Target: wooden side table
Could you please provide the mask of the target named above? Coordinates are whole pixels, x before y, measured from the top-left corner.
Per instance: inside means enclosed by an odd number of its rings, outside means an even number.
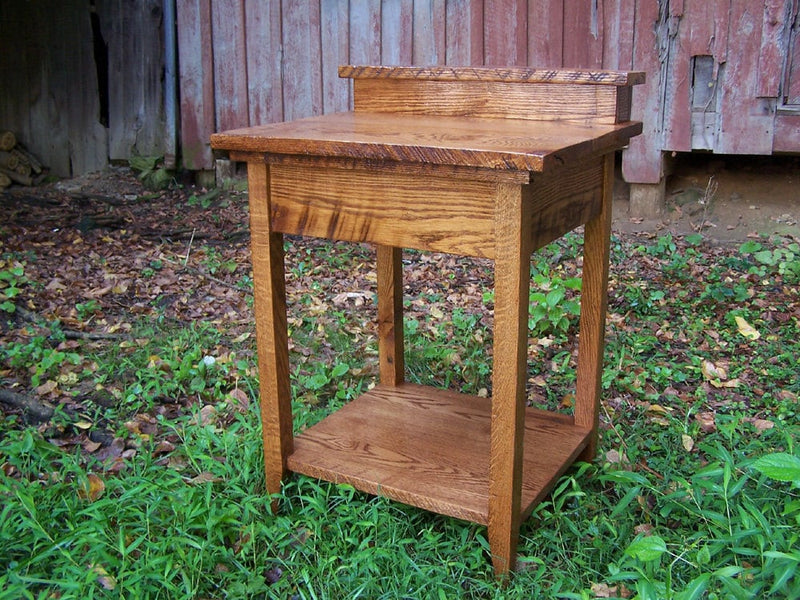
[[[354,111],[214,134],[211,145],[248,164],[252,254],[267,492],[275,494],[288,470],[345,484],[425,509],[487,525],[494,567],[498,575],[514,568],[520,524],[575,459],[592,459],[596,445],[608,275],[613,153],[641,131],[641,123],[629,121],[631,87],[644,81],[643,73],[556,71],[521,68],[383,67],[344,67],[338,73],[354,80]],[[283,234],[296,234],[376,244],[377,251],[380,384],[297,437],[293,437],[287,340]],[[495,295],[492,399],[487,399],[404,383],[401,248],[409,248],[492,258],[495,264]],[[581,225],[586,225],[578,361],[574,416],[566,416],[527,408],[525,392],[531,252]]]

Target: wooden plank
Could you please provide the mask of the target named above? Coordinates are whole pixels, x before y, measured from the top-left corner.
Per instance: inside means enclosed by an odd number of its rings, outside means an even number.
[[[221,130],[249,125],[248,89],[247,80],[247,57],[245,42],[244,4],[238,0],[213,0],[211,5],[212,11],[212,37],[214,72],[216,127]]]
[[[731,4],[728,40],[731,45],[735,42],[736,52],[728,52],[719,88],[720,112],[720,128],[715,151],[728,154],[771,154],[773,145],[773,130],[776,101],[756,97],[759,52],[761,37],[763,3],[759,0],[743,0]]]
[[[484,65],[501,66],[515,65],[523,66],[527,64],[527,0],[497,0],[492,3],[491,9],[484,11]]]
[[[288,121],[322,113],[322,84],[321,61],[320,17],[319,2],[304,2],[297,0],[289,0],[282,3],[282,33],[284,49],[283,64],[284,120]],[[351,23],[351,35],[353,30],[353,23]]]
[[[488,524],[488,486],[491,402],[487,399],[407,384],[397,388],[378,386],[295,438],[295,449],[288,461],[290,470],[339,483],[347,483],[361,490],[439,513],[483,524]],[[529,507],[542,500],[560,475],[584,446],[588,432],[572,426],[570,418],[528,408],[525,412],[525,451],[523,462],[522,506]]]
[[[372,64],[380,62],[381,58],[381,0],[350,0],[350,62],[365,64]]]
[[[614,174],[614,157],[610,154],[603,159],[603,187],[600,202],[600,212],[586,224],[582,282],[579,347],[574,416],[575,424],[594,432],[581,459],[591,461],[596,453],[602,379],[608,291],[608,273],[610,258],[610,243]]]
[[[281,71],[282,43],[280,11],[281,7],[280,0],[245,0],[245,9],[244,35],[246,42],[247,85],[248,95],[247,104],[249,112],[249,122],[254,125],[283,121],[283,97]]]
[[[446,54],[445,61],[447,65],[462,66],[483,65],[484,48],[483,29],[483,5],[469,0],[452,0],[446,3]]]
[[[541,0],[528,3],[528,63],[531,67],[550,69],[557,69],[564,66],[563,55],[564,15],[564,0]]]
[[[290,390],[284,264],[283,235],[272,230],[270,219],[269,178],[268,167],[263,163],[248,164],[248,180],[250,215],[251,253],[253,266],[257,345],[259,368],[260,404],[267,494],[273,495],[280,492],[282,480],[287,470],[287,460],[293,449],[293,421]],[[271,505],[274,513],[277,508],[277,499],[272,499]]]
[[[354,90],[355,94],[354,107],[358,111],[404,114],[434,114],[446,116],[472,116],[482,118],[562,121],[567,120],[606,123],[617,122],[617,88],[612,86],[589,86],[577,84],[541,84],[526,86],[513,83],[473,81],[456,82],[421,80],[360,79],[355,81]]]
[[[338,66],[345,64],[349,61],[349,16],[347,0],[321,0],[320,9],[322,79],[322,113],[339,112],[349,110],[351,105],[351,92],[349,83],[338,78],[337,73]]]
[[[411,174],[319,168],[311,178],[307,168],[288,165],[273,165],[271,187],[273,228],[279,232],[350,241],[367,241],[396,247],[456,253],[471,256],[491,257],[493,253],[493,229],[491,219],[496,185],[490,182],[463,180],[432,176],[423,178]]]
[[[645,83],[645,72],[592,71],[565,69],[539,69],[527,67],[463,67],[439,66],[414,66],[410,67],[392,66],[381,66],[343,65],[339,70],[339,76],[357,79],[429,80],[436,81],[473,81],[519,83],[541,83],[604,86],[626,86]]]
[[[643,135],[630,140],[628,147],[623,153],[622,169],[625,180],[632,183],[659,183],[663,175],[661,118],[662,80],[658,52],[658,40],[656,34],[659,22],[659,10],[658,4],[649,0],[638,0],[634,33],[633,68],[647,73],[646,84],[634,88],[631,115],[633,119],[643,122]]]
[[[209,140],[210,136],[215,130],[214,89],[211,38],[211,11],[210,0],[178,0],[176,7],[177,29],[179,60],[180,110],[181,128],[180,132],[182,161],[185,168],[196,170],[210,169],[214,166]]]
[[[380,63],[386,65],[411,65],[413,60],[413,32],[414,4],[413,0],[395,0],[388,2],[383,2],[381,10],[381,44]]]
[[[776,153],[800,153],[800,114],[780,113],[776,116],[775,123],[775,130],[773,151]]]
[[[383,386],[400,386],[404,381],[404,336],[403,303],[402,249],[378,244],[377,249],[377,267],[378,325],[380,382]]]
[[[165,118],[164,112],[163,77],[164,64],[163,17],[159,5],[154,11],[151,3],[126,2],[119,0],[100,0],[97,7],[105,33],[104,38],[108,46],[109,68],[109,157],[113,160],[126,160],[133,154],[146,155],[157,155],[164,152],[165,146],[163,137]],[[90,62],[86,68],[93,68]]]
[[[633,70],[633,55],[634,21],[636,0],[620,0],[612,3],[603,3],[604,30],[602,56],[602,68],[616,70]]]
[[[532,251],[539,249],[579,226],[588,222],[597,215],[602,206],[604,178],[604,156],[587,161],[579,167],[573,165],[568,169],[556,170],[552,172],[532,175],[531,184],[524,188],[525,200],[532,208],[530,234]]]
[[[595,0],[584,0],[579,2],[573,1],[564,2],[563,23],[563,63],[566,68],[599,69],[602,64],[603,52],[603,23],[602,8],[604,4]]]
[[[414,4],[413,19],[413,65],[436,65],[445,63],[445,0],[416,0]]]
[[[792,27],[790,35],[790,39],[784,79],[784,103],[795,108],[800,107],[800,2],[794,0],[791,16]]]
[[[761,43],[759,52],[756,82],[757,86],[756,95],[760,97],[767,97],[776,98],[780,95],[782,74],[790,37],[792,0],[764,0],[763,9]]]
[[[212,147],[230,151],[358,159],[365,161],[392,161],[420,164],[486,168],[501,171],[541,171],[555,168],[614,150],[641,131],[641,124],[634,122],[615,125],[573,123],[566,121],[533,121],[356,112],[333,114],[286,123],[230,131],[212,135]]]
[[[525,202],[519,186],[506,185],[501,187],[495,206],[494,225],[496,238],[495,257],[495,294],[491,424],[490,437],[488,519],[488,536],[495,572],[501,574],[515,570],[521,513],[521,492],[522,486],[527,363],[528,317],[530,276],[530,257],[532,250],[528,233],[531,223],[531,206]]]

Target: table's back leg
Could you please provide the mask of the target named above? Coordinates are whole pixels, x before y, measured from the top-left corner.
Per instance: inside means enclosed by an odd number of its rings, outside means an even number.
[[[259,367],[261,416],[267,492],[271,495],[280,492],[282,480],[287,470],[286,462],[293,449],[293,425],[289,376],[283,237],[280,233],[273,232],[271,227],[269,203],[269,167],[263,163],[251,162],[248,166],[248,177],[252,260],[254,275],[254,298]],[[272,504],[273,512],[277,507],[277,501],[273,499]]]
[[[488,532],[495,573],[500,576],[515,568],[520,522],[523,444],[525,413],[525,385],[527,360],[528,314],[530,274],[530,220],[528,206],[523,204],[520,186],[504,185],[498,195],[495,222],[496,232],[494,333],[493,384],[489,478]]]
[[[613,153],[605,158],[604,167],[602,205],[600,213],[585,225],[583,273],[579,330],[579,347],[574,418],[576,425],[593,429],[588,445],[579,458],[588,461],[593,459],[596,452],[604,350],[604,342],[608,292],[608,274],[610,255],[610,240],[614,167]]]
[[[380,380],[383,385],[398,386],[404,382],[404,351],[403,306],[402,249],[388,246],[377,245],[378,325],[380,373]]]

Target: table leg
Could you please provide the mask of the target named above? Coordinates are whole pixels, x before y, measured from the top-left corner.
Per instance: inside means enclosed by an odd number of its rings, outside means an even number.
[[[494,356],[489,475],[488,535],[496,575],[501,576],[515,568],[520,522],[523,444],[525,411],[525,385],[527,365],[528,312],[530,273],[530,217],[522,200],[520,186],[501,186],[495,217],[497,246],[495,260]]]
[[[402,385],[404,378],[404,341],[403,316],[402,248],[377,245],[378,324],[380,373],[380,380],[383,385],[394,386]]]
[[[603,363],[605,327],[608,292],[608,274],[610,255],[610,240],[614,167],[613,154],[609,154],[605,159],[604,166],[602,205],[600,213],[586,224],[585,231],[583,273],[579,330],[579,346],[574,417],[576,425],[591,428],[593,432],[588,445],[578,459],[591,462],[596,452]]]
[[[250,162],[248,166],[248,175],[251,245],[254,276],[254,296],[260,384],[260,400],[267,492],[271,495],[280,492],[282,480],[287,470],[286,462],[293,449],[293,428],[289,376],[283,235],[272,231],[270,217],[269,170],[266,164]],[[277,500],[272,499],[273,513],[277,507]]]

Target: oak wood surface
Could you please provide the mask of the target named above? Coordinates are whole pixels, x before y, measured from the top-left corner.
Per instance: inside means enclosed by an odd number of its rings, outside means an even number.
[[[383,113],[351,112],[312,117],[291,122],[253,127],[214,134],[211,139],[212,147],[230,151],[253,152],[400,161],[412,164],[426,163],[508,170],[524,170],[538,172],[589,156],[608,152],[620,147],[642,130],[639,122],[615,124],[588,124],[569,122],[389,114]]]
[[[618,121],[618,90],[629,89],[610,86],[591,86],[576,84],[543,83],[529,86],[505,81],[455,81],[388,79],[359,79],[354,82],[354,108],[356,112],[388,112],[398,114],[423,114],[449,116],[464,116],[481,118],[570,121],[594,121],[598,123],[613,123]]]
[[[307,169],[288,165],[271,165],[271,190],[272,221],[276,231],[350,241],[365,241],[392,246],[457,253],[472,256],[492,257],[494,249],[493,211],[497,185],[490,182],[451,179],[432,176],[422,178],[410,174],[375,171],[352,171],[337,169],[315,169],[311,178]]]
[[[404,337],[403,304],[402,248],[382,245],[377,245],[377,277],[379,358],[380,382],[385,385],[398,386],[404,382]]]
[[[598,85],[635,85],[645,82],[645,72],[597,70],[543,69],[525,67],[430,66],[342,65],[339,69],[339,76],[356,79],[377,78],[412,79],[424,79],[444,81],[463,81],[467,80],[486,81],[508,81],[518,83],[560,83],[565,84],[574,83]]]
[[[286,461],[293,448],[293,424],[289,372],[283,241],[283,235],[273,231],[270,224],[269,209],[269,173],[266,165],[255,163],[248,166],[248,182],[250,198],[250,221],[256,321],[257,348],[259,362],[260,402],[267,494],[278,494],[286,470]],[[272,500],[273,512],[277,507],[277,500]]]
[[[496,248],[495,253],[495,299],[494,316],[493,395],[491,418],[489,477],[488,535],[495,571],[500,573],[514,571],[521,513],[522,460],[523,454],[527,365],[528,317],[531,249],[530,240],[531,206],[525,200],[519,186],[505,185],[496,200],[495,219]]]
[[[491,400],[412,384],[404,384],[397,387],[379,385],[296,437],[293,452],[288,461],[290,470],[329,481],[349,484],[361,490],[439,513],[486,525],[489,521],[489,475]],[[528,408],[525,410],[523,471],[521,514],[525,514],[547,494],[555,482],[585,445],[589,431],[573,425],[569,417]]]

